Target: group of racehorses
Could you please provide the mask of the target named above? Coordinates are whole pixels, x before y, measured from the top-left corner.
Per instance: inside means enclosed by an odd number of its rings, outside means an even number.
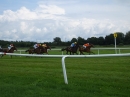
[[[79,49],[80,55],[85,54],[82,52],[86,52],[90,54],[92,53],[93,54],[95,53],[91,51],[90,48],[95,46],[92,44],[91,44],[86,48],[83,47],[78,45],[77,43],[75,46],[75,47],[72,48],[69,46],[61,49],[61,51],[66,51],[66,54],[70,53],[68,54],[72,55],[77,54],[78,55],[77,51],[78,52]],[[44,53],[48,54],[48,49],[52,50],[51,49],[51,47],[49,46],[44,47],[42,46],[37,47],[39,48],[33,49],[35,48],[30,48],[24,52],[28,52],[30,54],[44,54]],[[10,50],[7,48],[0,49],[0,52],[9,53],[13,53],[15,49],[17,52],[17,49],[14,45]],[[1,56],[2,58],[4,54],[2,54]],[[12,59],[12,56],[11,57]]]
[[[77,44],[73,47],[71,47],[69,46],[65,48],[62,48],[61,51],[66,51],[66,54],[70,53],[68,54],[72,55],[77,54],[78,56],[78,50],[80,54],[80,55],[84,55],[83,51],[84,52],[89,53],[89,55],[92,54],[96,54],[90,50],[92,46],[93,48],[94,46],[95,45],[91,44],[85,48],[84,47]]]
[[[46,47],[40,46],[35,49],[33,48],[31,48],[25,51],[26,52],[28,52],[30,54],[44,54],[44,53],[48,54],[48,50],[49,48],[51,51],[51,47],[47,45]]]

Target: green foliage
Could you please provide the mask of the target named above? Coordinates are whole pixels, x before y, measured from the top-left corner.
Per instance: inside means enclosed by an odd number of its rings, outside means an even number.
[[[100,45],[104,45],[105,41],[106,40],[102,37],[99,37],[98,40],[98,44]]]
[[[61,38],[59,37],[55,37],[53,40],[53,42],[44,42],[50,46],[68,46],[73,42],[78,42],[78,44],[83,45],[83,44],[88,42],[93,44],[96,45],[101,45],[99,46],[115,44],[115,41],[113,33],[109,34],[111,35],[106,35],[105,38],[101,36],[97,38],[98,37],[91,37],[87,39],[85,39],[79,36],[80,37],[76,38],[75,37],[70,40],[72,41],[61,41]],[[0,40],[0,45],[3,47],[8,47],[9,44],[12,43],[16,45],[18,47],[28,47],[32,46],[37,42],[25,41],[8,41]],[[116,42],[117,45],[123,44],[125,45],[129,45],[130,43],[130,32],[130,31],[128,31],[125,36],[122,32],[115,32],[117,33]]]
[[[54,42],[58,47],[61,43],[61,41],[60,37],[56,37],[54,38]]]
[[[79,41],[75,38],[72,38],[71,43]]]
[[[130,31],[128,31],[125,36],[125,42],[126,44],[130,44]]]

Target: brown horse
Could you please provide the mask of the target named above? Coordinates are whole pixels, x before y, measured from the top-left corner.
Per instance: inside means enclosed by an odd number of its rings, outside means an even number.
[[[48,54],[48,49],[51,50],[51,47],[47,45],[46,47],[42,47],[41,52],[43,55],[44,53]]]
[[[52,50],[51,49],[51,47],[50,46],[42,47],[44,46],[39,46],[39,47],[35,49],[33,48],[31,48],[25,51],[26,52],[28,52],[30,54],[35,54],[33,53],[40,54],[44,54],[44,53],[48,54],[48,49]]]
[[[65,48],[62,48],[61,51],[65,51],[66,49],[66,53],[67,55],[69,51],[70,55],[72,54],[73,55],[76,53],[78,55],[77,51],[79,47],[79,45],[77,43],[76,46],[72,48],[69,46]]]
[[[9,53],[14,53],[14,50],[18,51],[17,50],[17,49],[14,45],[10,50],[7,48],[0,49],[2,50],[0,52]],[[3,57],[5,55],[3,54],[1,57]],[[12,59],[12,54],[11,57]]]
[[[31,48],[25,51],[26,52],[30,53],[28,54],[33,54],[34,53],[34,49]]]
[[[30,54],[41,54],[41,51],[42,47],[40,45],[38,48],[34,49],[35,48],[30,48],[24,52],[28,52]]]
[[[91,44],[89,46],[85,48],[83,47],[79,47],[80,56],[82,53],[84,55],[83,51],[84,52],[90,53],[89,54],[89,56],[92,52],[92,54],[96,54],[90,50],[92,46],[93,48],[94,46],[95,45]]]

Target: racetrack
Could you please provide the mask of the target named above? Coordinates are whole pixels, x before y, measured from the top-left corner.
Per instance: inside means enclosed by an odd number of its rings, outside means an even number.
[[[1,92],[0,90],[1,97],[7,97],[5,96],[16,97],[33,97],[31,96],[37,97],[41,97],[45,96],[56,97],[54,96],[61,97],[65,97],[63,96],[72,97],[87,97],[85,96],[92,97],[107,97],[111,96],[118,97],[129,97],[130,95],[130,87],[129,83],[130,81],[130,67],[129,62],[130,64],[130,58],[128,57],[115,57],[93,58],[67,58],[66,60],[66,64],[67,72],[69,83],[68,85],[64,84],[63,77],[61,62],[61,58],[47,58],[27,57],[23,57],[13,56],[12,60],[9,56],[4,56],[4,57],[0,59],[0,86]]]

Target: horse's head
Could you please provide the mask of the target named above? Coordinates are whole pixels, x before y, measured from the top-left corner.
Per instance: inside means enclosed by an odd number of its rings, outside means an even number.
[[[47,47],[46,48],[51,50],[51,47],[47,45]]]
[[[14,51],[15,49],[17,52],[17,49],[14,45],[11,49]]]
[[[15,49],[17,52],[17,48],[14,46],[9,50],[9,52],[7,48],[6,52],[11,53],[13,53]]]
[[[90,44],[90,47],[94,47],[94,45],[92,44]]]

